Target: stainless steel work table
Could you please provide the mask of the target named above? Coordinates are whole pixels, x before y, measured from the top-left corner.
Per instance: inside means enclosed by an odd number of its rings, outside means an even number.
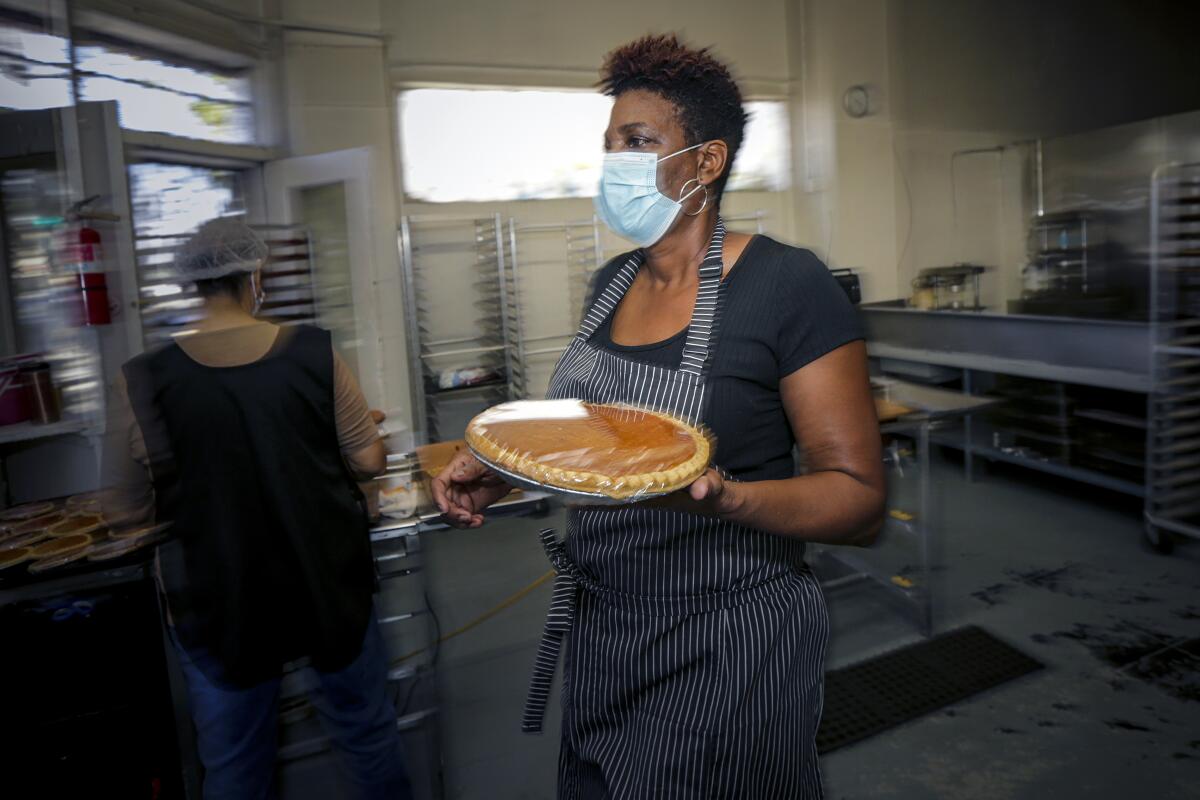
[[[885,399],[910,409],[912,413],[881,420],[881,434],[905,436],[914,440],[917,470],[915,512],[909,516],[892,504],[898,492],[889,487],[889,503],[884,535],[896,535],[916,548],[917,567],[913,578],[873,565],[868,554],[853,547],[816,546],[813,554],[823,576],[832,570],[837,573],[821,582],[827,591],[867,582],[877,585],[905,616],[912,620],[925,637],[933,634],[936,622],[936,592],[932,589],[938,524],[933,518],[933,485],[930,472],[931,433],[938,426],[953,418],[970,413],[998,401],[984,396],[975,396],[889,379],[879,379],[885,390]],[[890,455],[893,463],[903,456],[894,450]]]

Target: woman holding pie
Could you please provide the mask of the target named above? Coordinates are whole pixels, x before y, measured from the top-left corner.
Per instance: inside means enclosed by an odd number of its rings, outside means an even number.
[[[649,408],[707,428],[716,435],[715,465],[684,490],[646,504],[571,507],[565,540],[544,531],[542,540],[559,574],[523,721],[526,731],[540,731],[552,674],[565,640],[562,742],[558,776],[560,797],[817,797],[822,793],[814,738],[820,717],[828,618],[820,587],[803,560],[806,542],[869,545],[882,524],[885,490],[878,431],[862,337],[852,306],[826,268],[812,253],[767,238],[726,231],[719,215],[721,195],[743,135],[746,117],[739,90],[726,67],[705,50],[690,49],[672,36],[649,36],[617,49],[606,58],[600,86],[613,98],[597,212],[613,231],[640,246],[599,270],[583,324],[554,371],[548,397]],[[460,527],[478,527],[485,509],[509,491],[501,476],[464,451],[434,480],[434,498],[448,521]],[[797,476],[791,450],[799,442],[806,468]]]

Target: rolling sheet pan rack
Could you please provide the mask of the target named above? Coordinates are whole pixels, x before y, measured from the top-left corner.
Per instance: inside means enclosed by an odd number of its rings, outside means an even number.
[[[1152,330],[1151,387],[1147,401],[1145,531],[1150,542],[1163,552],[1170,552],[1176,535],[1200,540],[1200,163],[1167,164],[1153,171],[1151,182],[1151,230],[1150,321]]]
[[[516,275],[509,265],[508,242],[500,215],[474,217],[402,216],[397,238],[401,261],[415,424],[424,431],[425,442],[457,438],[469,417],[495,403],[524,396],[525,382],[520,353],[521,320]]]

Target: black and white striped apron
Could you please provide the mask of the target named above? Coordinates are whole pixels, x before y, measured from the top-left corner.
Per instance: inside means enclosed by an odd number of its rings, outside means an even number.
[[[829,622],[821,590],[803,562],[803,543],[715,519],[675,511],[618,506],[572,508],[566,537],[560,542],[552,529],[541,533],[546,552],[558,574],[526,706],[522,729],[539,733],[563,639],[567,642],[563,687],[563,727],[558,779],[559,798],[809,798],[822,796],[814,737],[821,712],[823,666]],[[724,225],[719,220],[700,272],[699,290],[679,369],[669,369],[633,361],[592,345],[589,340],[632,284],[645,256],[636,252],[596,299],[555,371],[547,396],[653,407],[699,424],[705,407],[705,377],[715,339],[722,286]]]

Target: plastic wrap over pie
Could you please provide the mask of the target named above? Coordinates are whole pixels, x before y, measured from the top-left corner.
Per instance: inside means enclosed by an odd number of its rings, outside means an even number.
[[[707,432],[664,413],[625,406],[586,403],[578,400],[544,400],[540,401],[516,401],[495,406],[474,418],[467,428],[466,441],[474,453],[486,463],[541,486],[601,496],[615,500],[629,501],[679,490],[689,485],[706,470],[714,447]]]

